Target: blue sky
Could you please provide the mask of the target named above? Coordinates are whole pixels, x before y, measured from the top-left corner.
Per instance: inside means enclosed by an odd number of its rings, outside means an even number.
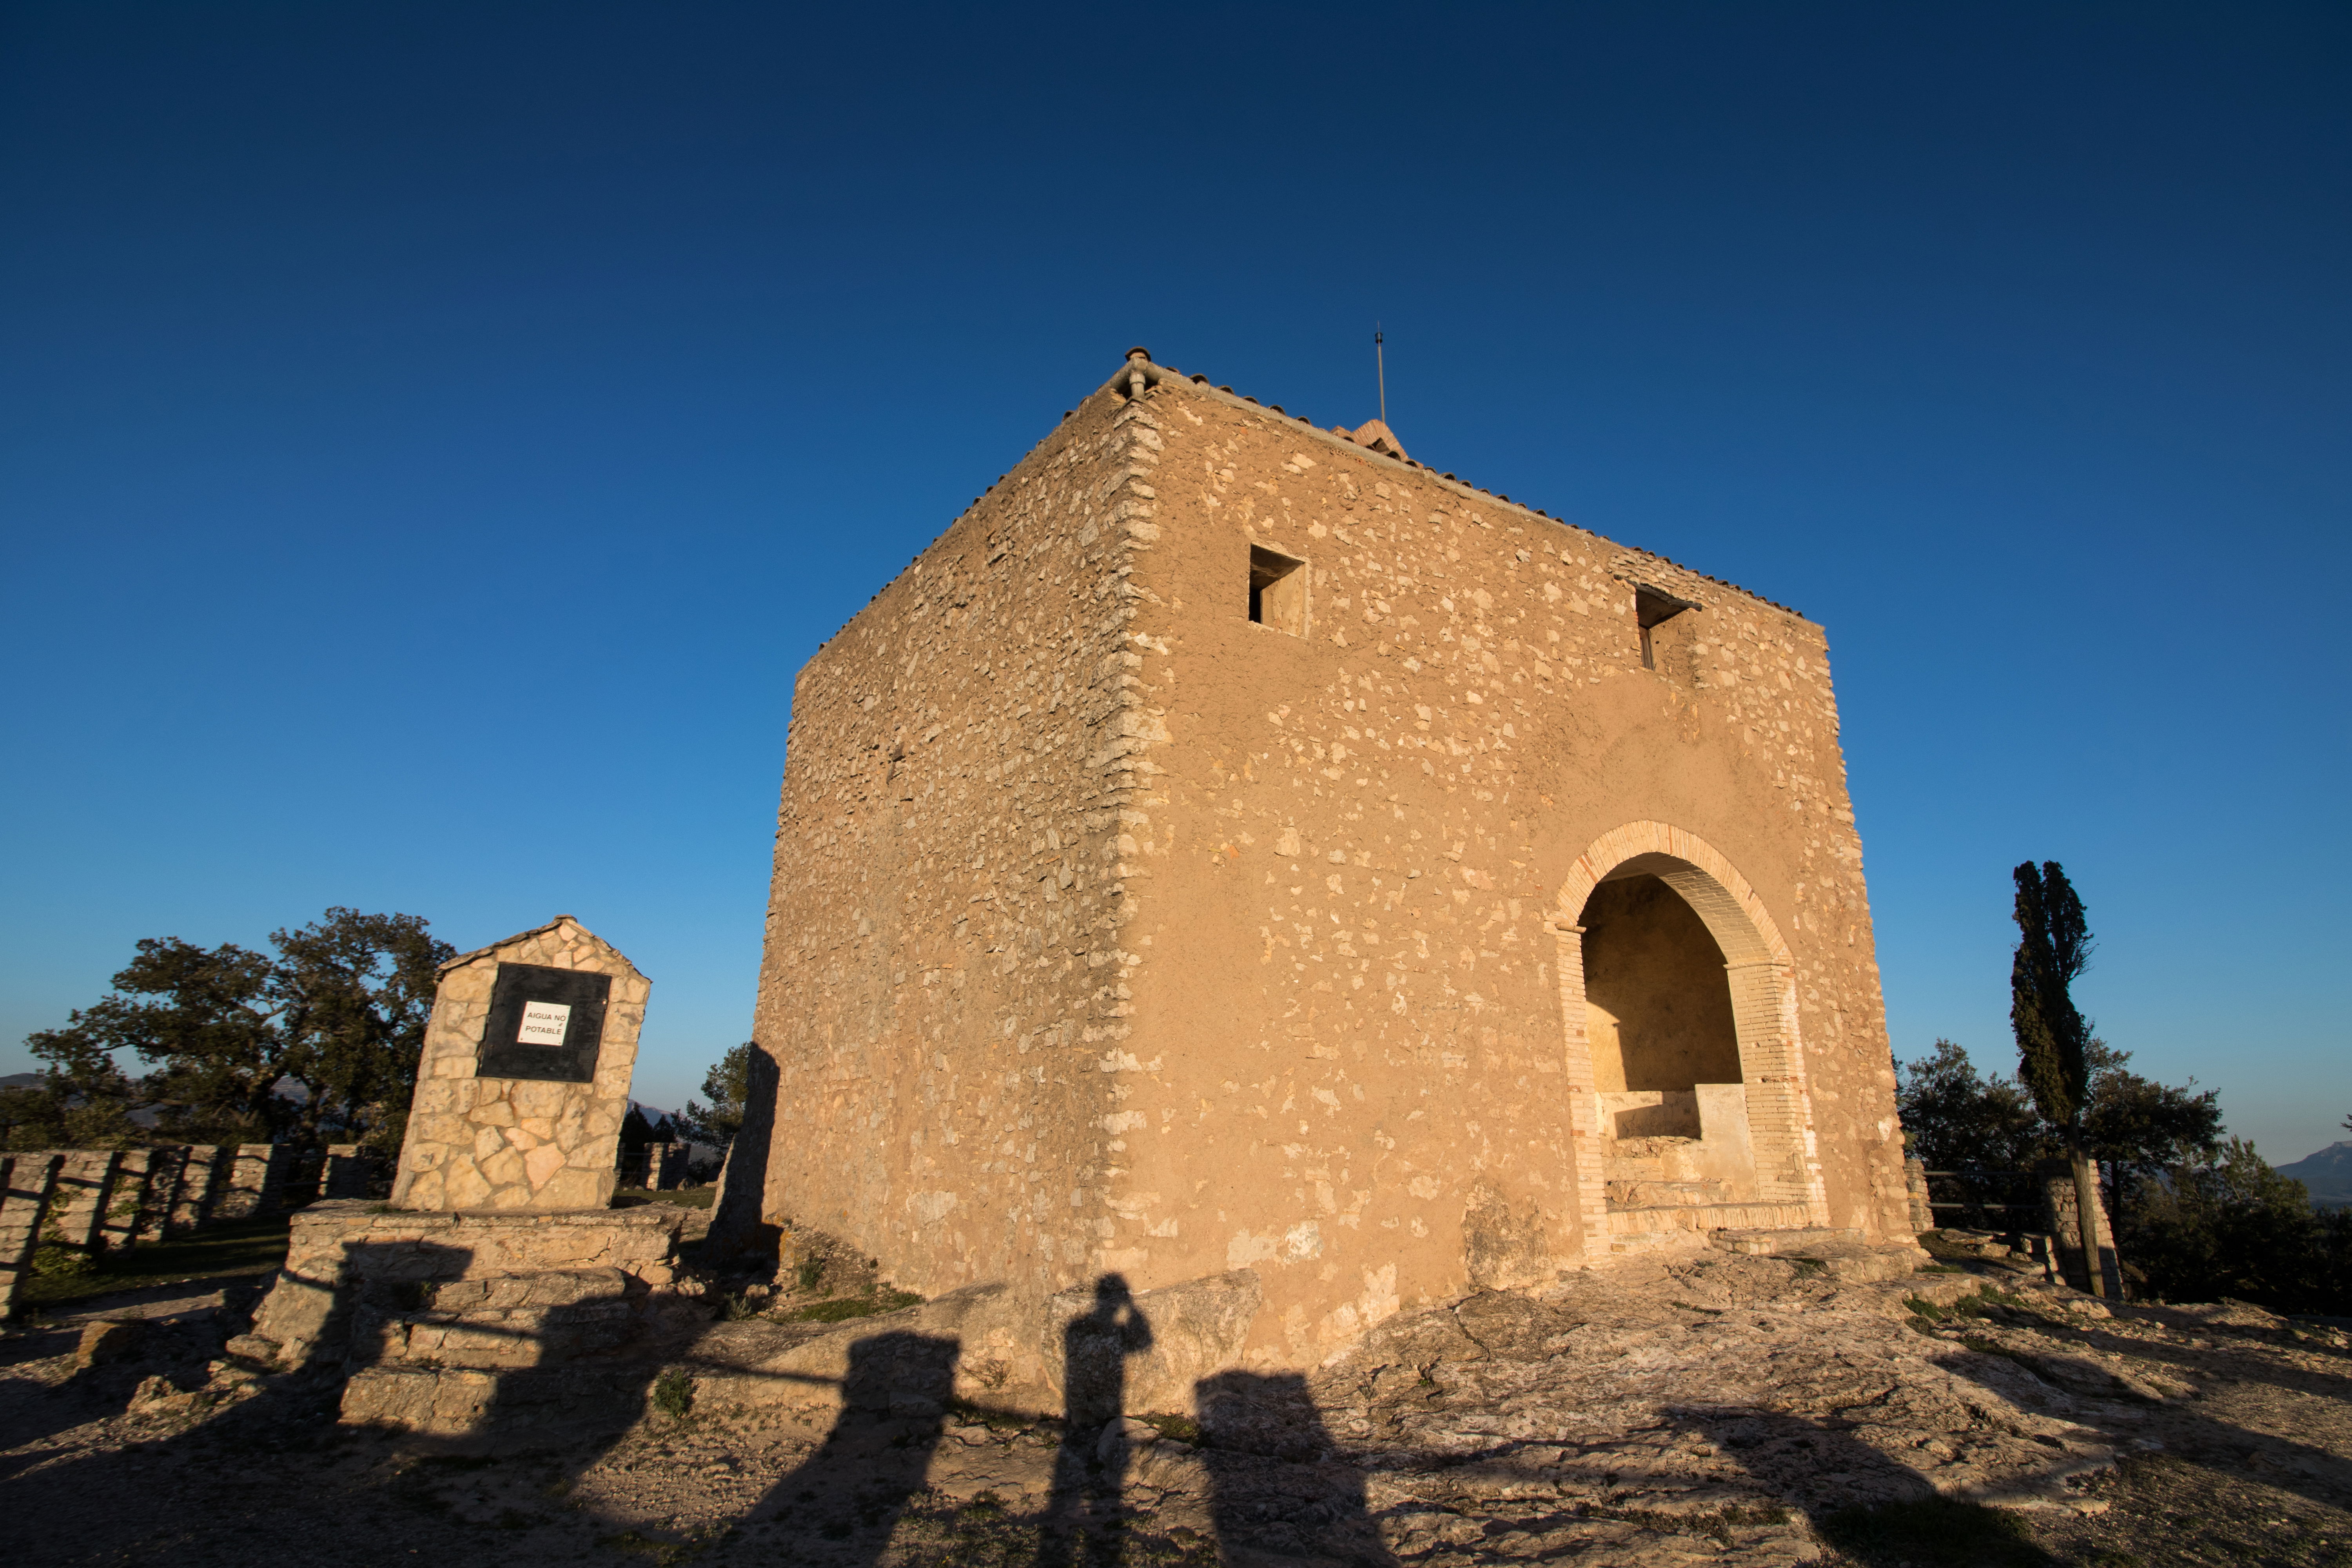
[[[1695,5],[984,10],[638,5],[91,5],[0,13],[0,1072],[31,1065],[16,1041],[96,997],[142,935],[254,943],[335,903],[419,913],[463,948],[572,911],[656,978],[638,1097],[676,1105],[748,1026],[792,675],[805,658],[1135,344],[1328,425],[1371,415],[1370,325],[1387,327],[1391,420],[1418,458],[1801,608],[1828,626],[1897,1054],[1947,1035],[2005,1068],[2011,865],[2063,859],[2102,940],[2080,999],[2142,1070],[2220,1087],[2230,1122],[2281,1161],[2332,1142],[2352,1101],[2344,1005],[2347,650],[2337,616],[2352,485],[2352,13],[2338,5]]]

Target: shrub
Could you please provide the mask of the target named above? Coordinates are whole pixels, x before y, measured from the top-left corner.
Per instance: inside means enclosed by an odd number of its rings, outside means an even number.
[[[651,1398],[656,1408],[674,1420],[683,1421],[690,1413],[693,1401],[694,1384],[692,1379],[683,1372],[673,1370],[662,1373],[653,1384]]]

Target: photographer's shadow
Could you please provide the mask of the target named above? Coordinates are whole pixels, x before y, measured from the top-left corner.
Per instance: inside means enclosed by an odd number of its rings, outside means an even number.
[[[1108,1273],[1097,1279],[1092,1309],[1070,1320],[1063,1329],[1064,1419],[1038,1558],[1039,1568],[1067,1568],[1075,1563],[1103,1568],[1124,1560],[1126,1520],[1125,1484],[1132,1452],[1125,1429],[1128,1357],[1148,1351],[1154,1342],[1150,1324],[1135,1303],[1125,1278]]]

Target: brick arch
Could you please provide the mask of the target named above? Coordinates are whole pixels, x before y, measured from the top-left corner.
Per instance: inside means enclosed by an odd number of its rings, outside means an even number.
[[[1576,859],[1560,889],[1555,917],[1547,922],[1558,941],[1567,1086],[1570,1092],[1580,1218],[1588,1258],[1607,1255],[1609,1228],[1599,1144],[1600,1128],[1586,1008],[1581,916],[1593,889],[1612,875],[1649,874],[1664,881],[1697,912],[1725,956],[1761,1201],[1785,1216],[1769,1223],[1825,1225],[1827,1210],[1803,1062],[1792,953],[1759,895],[1729,859],[1696,835],[1665,823],[1643,820],[1624,825],[1598,838]]]
[[[1729,859],[1696,835],[1665,823],[1644,820],[1626,824],[1596,839],[1575,862],[1559,893],[1557,916],[1562,924],[1576,925],[1594,889],[1614,872],[1654,874],[1668,883],[1699,914],[1731,965],[1751,963],[1791,963],[1790,952],[1760,899]]]

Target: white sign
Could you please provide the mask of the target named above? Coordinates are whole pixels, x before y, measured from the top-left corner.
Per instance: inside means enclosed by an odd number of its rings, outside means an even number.
[[[570,1005],[543,1002],[526,1002],[517,1043],[561,1047],[564,1042],[571,1009]]]

